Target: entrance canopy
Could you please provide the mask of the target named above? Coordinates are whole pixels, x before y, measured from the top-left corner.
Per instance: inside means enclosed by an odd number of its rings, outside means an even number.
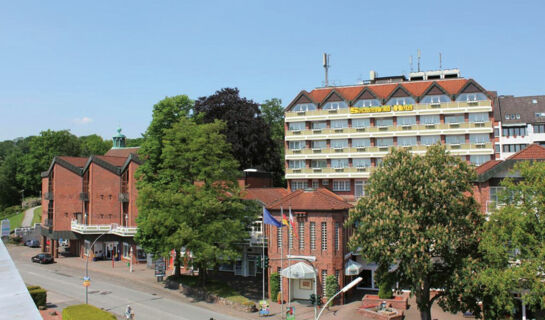
[[[296,279],[314,279],[315,277],[315,273],[312,267],[307,264],[303,262],[299,262],[284,269],[280,272],[281,276],[285,278]]]
[[[363,265],[355,261],[350,259],[345,265],[345,275],[349,276],[358,275],[361,273],[364,268]]]

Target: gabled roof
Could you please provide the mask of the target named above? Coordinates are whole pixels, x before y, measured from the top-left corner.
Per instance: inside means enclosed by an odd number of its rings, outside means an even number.
[[[526,148],[514,154],[503,161],[499,160],[491,160],[487,162],[476,168],[478,176],[477,181],[480,182],[484,182],[494,177],[496,173],[502,170],[507,170],[513,167],[516,162],[523,161],[545,161],[545,148],[537,144],[531,144]]]
[[[300,189],[280,199],[275,201],[267,206],[270,210],[280,210],[281,208],[288,209],[290,206],[292,210],[307,211],[320,211],[343,210],[351,209],[353,206],[334,193],[324,188],[320,188],[314,191],[305,191]]]
[[[124,157],[126,158],[127,157],[131,154],[138,154],[139,147],[130,147],[132,148],[127,148],[111,149],[107,152],[106,152],[105,156]]]
[[[257,200],[261,202],[266,206],[267,206],[275,201],[280,199],[290,194],[288,190],[284,188],[249,188],[243,191],[243,198],[249,200]]]
[[[67,162],[76,167],[80,168],[84,167],[88,159],[89,158],[81,157],[62,156],[59,157],[59,159]]]
[[[48,170],[40,174],[42,178],[49,176],[55,164],[58,164],[80,176],[87,171],[92,162],[104,168],[117,175],[121,175],[132,161],[141,164],[141,162],[135,154],[131,153],[128,157],[93,156],[88,158],[84,158],[61,156],[54,157]]]

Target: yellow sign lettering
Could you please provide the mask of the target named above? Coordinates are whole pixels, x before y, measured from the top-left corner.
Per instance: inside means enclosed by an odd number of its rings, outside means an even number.
[[[413,106],[414,105],[411,104],[407,105],[395,105],[393,106],[387,105],[371,107],[351,107],[350,109],[350,113],[378,113],[382,112],[401,111],[413,111]]]

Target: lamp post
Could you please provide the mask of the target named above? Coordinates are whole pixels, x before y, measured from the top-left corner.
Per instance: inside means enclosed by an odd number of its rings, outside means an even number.
[[[24,189],[20,191],[22,194],[22,201],[21,206],[23,209],[24,205]]]
[[[334,295],[327,301],[325,305],[326,306],[337,296],[341,293],[345,293],[352,288],[357,284],[362,281],[362,277],[358,277],[347,285]],[[319,312],[317,319],[315,316],[315,320],[318,320],[322,314],[325,309],[325,307]]]
[[[85,280],[89,280],[88,271],[88,263],[90,252],[92,252],[92,249],[97,240],[107,233],[109,233],[109,231],[108,231],[101,234],[94,240],[90,246],[89,251],[88,253],[87,251],[87,255],[85,267]],[[88,285],[86,285],[85,288],[85,304],[88,304]]]

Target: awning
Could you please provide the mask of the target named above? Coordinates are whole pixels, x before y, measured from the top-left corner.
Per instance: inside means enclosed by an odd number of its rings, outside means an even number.
[[[303,262],[299,262],[284,269],[280,272],[281,276],[285,278],[296,279],[313,279],[315,278],[315,274],[313,268],[307,264]]]
[[[363,265],[353,260],[348,260],[348,261],[345,265],[345,275],[349,276],[358,275],[362,272],[364,268]]]

